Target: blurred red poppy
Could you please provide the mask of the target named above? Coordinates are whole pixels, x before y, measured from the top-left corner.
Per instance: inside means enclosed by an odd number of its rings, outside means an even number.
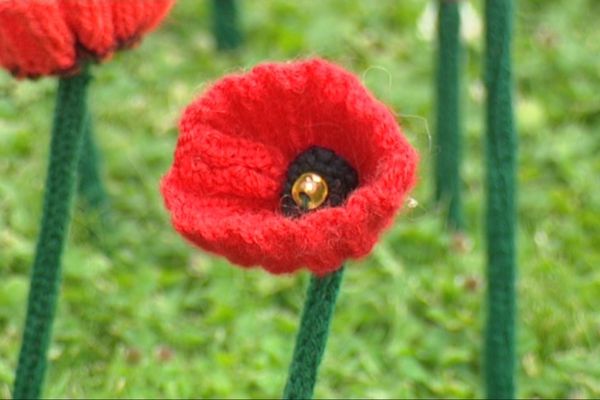
[[[13,73],[16,77],[35,77],[43,75],[59,75],[72,73],[78,70],[79,61],[85,58],[99,60],[109,58],[116,50],[130,46],[140,40],[143,35],[157,26],[167,13],[175,0],[2,0],[0,4],[0,65]]]
[[[180,133],[172,167],[162,181],[161,189],[175,229],[192,242],[204,249],[224,256],[240,266],[260,266],[273,273],[291,273],[304,266],[320,276],[339,268],[346,259],[363,257],[370,252],[383,229],[387,227],[402,204],[405,195],[414,185],[418,156],[401,132],[393,114],[369,93],[355,76],[324,60],[313,60],[263,64],[244,74],[227,76],[219,81],[186,109],[180,122]],[[324,163],[323,170],[348,172],[345,163],[357,174],[357,185],[347,198],[292,218],[285,211],[286,189],[290,186],[289,177],[311,171],[296,162],[302,158]],[[325,149],[323,160],[315,160],[314,148]]]

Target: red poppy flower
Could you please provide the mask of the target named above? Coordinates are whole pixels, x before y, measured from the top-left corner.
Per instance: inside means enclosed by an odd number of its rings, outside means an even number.
[[[83,58],[90,58],[100,60],[108,58],[118,49],[132,45],[161,21],[175,0],[2,0],[0,4],[0,65],[19,77],[33,77],[43,75],[72,73],[77,70],[79,61]]]
[[[242,266],[260,266],[273,273],[289,273],[305,266],[320,276],[335,270],[348,258],[359,258],[369,253],[383,229],[387,227],[415,182],[415,172],[418,156],[401,132],[392,113],[366,90],[356,77],[337,66],[319,59],[295,62],[263,64],[245,74],[228,76],[219,81],[186,109],[180,122],[180,133],[172,167],[162,182],[161,189],[175,228],[185,237],[205,250],[219,254]],[[312,170],[311,163],[325,175],[338,174],[330,186],[332,197],[338,185],[352,190],[346,199],[340,197],[309,213],[301,215],[288,212],[290,179]]]

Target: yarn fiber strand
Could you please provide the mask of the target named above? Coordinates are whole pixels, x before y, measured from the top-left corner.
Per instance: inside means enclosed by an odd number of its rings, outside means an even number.
[[[487,305],[487,323],[485,343],[485,369],[487,397],[491,399],[510,399],[515,397],[515,311],[516,295],[515,290],[516,268],[515,230],[516,222],[516,185],[515,181],[517,140],[513,117],[513,101],[511,63],[511,40],[513,5],[513,0],[487,0],[485,9],[486,27],[485,79],[487,91],[487,123],[486,146],[487,170],[487,199],[486,222],[487,246],[487,278],[488,282]]]
[[[214,23],[213,28],[218,50],[228,50],[236,48],[241,44],[241,34],[238,25],[238,5],[236,4],[236,0],[213,0],[213,11]]]
[[[98,210],[104,207],[107,202],[107,195],[102,180],[100,169],[101,165],[100,156],[94,136],[93,129],[92,115],[89,111],[85,117],[82,148],[79,161],[78,178],[78,192],[82,199],[92,208]]]
[[[289,370],[287,383],[284,392],[284,399],[312,399],[319,366],[325,350],[331,321],[344,271],[344,266],[336,271],[323,277],[312,276],[308,289],[307,296],[302,315],[292,360]]]
[[[90,77],[86,69],[78,75],[68,78],[61,78],[59,82],[54,117],[41,225],[32,271],[26,319],[14,388],[13,399],[36,399],[40,396],[47,360],[47,351],[51,338],[51,330],[59,291],[61,258],[69,223],[71,206],[75,183],[79,152],[81,148],[83,129],[86,112],[86,92]]]
[[[460,167],[461,157],[460,88],[460,80],[462,61],[462,49],[460,41],[460,1],[454,0],[439,0],[438,19],[437,92],[437,111],[436,138],[437,144],[435,172],[435,195],[436,201],[443,205],[447,214],[447,223],[449,228],[453,230],[461,230],[462,224]]]

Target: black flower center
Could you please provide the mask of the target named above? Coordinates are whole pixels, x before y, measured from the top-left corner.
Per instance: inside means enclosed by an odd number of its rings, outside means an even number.
[[[325,207],[333,207],[341,205],[352,191],[358,186],[358,175],[355,169],[343,158],[326,148],[313,146],[300,154],[293,160],[288,169],[286,179],[282,193],[281,209],[284,215],[292,217],[297,217],[310,210]]]

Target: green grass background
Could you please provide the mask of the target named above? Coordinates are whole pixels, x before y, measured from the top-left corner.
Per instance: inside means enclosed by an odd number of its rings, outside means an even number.
[[[176,123],[181,111],[209,82],[226,73],[246,69],[259,62],[322,55],[357,73],[371,90],[396,111],[410,140],[421,151],[420,185],[413,195],[419,206],[405,210],[369,258],[348,268],[315,395],[322,397],[482,397],[482,326],[485,288],[483,226],[483,142],[482,37],[469,45],[464,97],[465,136],[464,189],[467,241],[446,234],[442,212],[432,202],[431,165],[435,150],[431,148],[434,44],[420,37],[416,24],[426,4],[421,0],[385,1],[344,0],[243,2],[241,13],[246,43],[238,53],[216,54],[210,29],[209,1],[180,0],[169,19],[136,50],[122,53],[96,69],[91,98],[111,202],[111,227],[99,231],[96,218],[78,205],[64,259],[63,289],[51,350],[45,395],[55,397],[278,397],[282,392],[308,276],[272,277],[259,270],[243,271],[189,246],[172,230],[158,191],[158,181],[170,165],[177,136]],[[597,24],[600,2],[594,0],[518,1],[515,44],[516,104],[520,142],[519,167],[519,264],[518,392],[521,397],[600,397],[600,227],[600,133],[600,30]],[[0,398],[9,398],[23,324],[29,272],[38,226],[56,81],[52,79],[17,82],[3,72],[0,76]]]

